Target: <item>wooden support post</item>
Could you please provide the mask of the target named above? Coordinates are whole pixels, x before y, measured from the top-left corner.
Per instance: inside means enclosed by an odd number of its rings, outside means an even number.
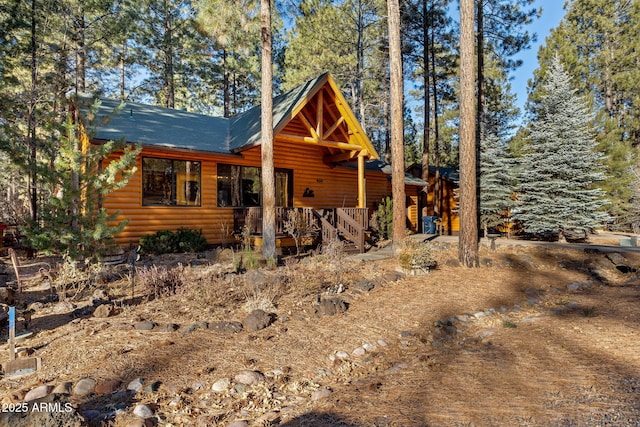
[[[366,208],[366,189],[365,166],[365,158],[361,153],[358,157],[358,208]]]

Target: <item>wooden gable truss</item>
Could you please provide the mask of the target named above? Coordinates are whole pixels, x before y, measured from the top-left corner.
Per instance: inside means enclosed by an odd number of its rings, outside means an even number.
[[[365,168],[365,161],[379,158],[376,152],[332,78],[328,75],[309,93],[303,101],[298,103],[292,110],[288,120],[284,120],[274,131],[275,139],[284,142],[307,144],[323,147],[326,154],[323,159],[326,164],[333,165],[356,161],[358,162],[358,207],[366,207]]]

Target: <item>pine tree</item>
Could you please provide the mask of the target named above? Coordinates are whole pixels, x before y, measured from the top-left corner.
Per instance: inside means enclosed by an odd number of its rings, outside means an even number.
[[[482,129],[480,156],[480,221],[486,236],[490,227],[495,227],[504,223],[504,215],[509,213],[514,204],[513,195],[515,191],[514,168],[514,163],[506,143],[499,137],[495,127],[485,123]]]
[[[102,198],[113,191],[125,186],[129,178],[135,171],[135,160],[141,149],[125,145],[124,141],[109,141],[103,144],[89,144],[79,125],[80,117],[74,117],[70,112],[67,116],[63,131],[56,142],[56,156],[52,160],[51,167],[42,166],[38,173],[42,180],[48,195],[38,221],[31,221],[25,231],[33,248],[50,253],[59,253],[69,260],[75,260],[99,255],[107,249],[113,238],[126,225],[125,221],[114,224],[117,218],[117,212],[108,212],[100,206]],[[78,99],[71,111],[88,110],[87,120],[81,127],[90,131],[95,120],[104,120],[95,116],[98,104],[81,107],[82,102]]]
[[[525,152],[520,165],[519,205],[513,218],[523,221],[526,231],[531,233],[558,232],[562,235],[566,229],[587,233],[608,219],[608,215],[600,209],[607,203],[603,198],[604,192],[593,184],[604,179],[602,154],[596,151],[596,145],[591,122],[594,116],[589,110],[587,102],[572,88],[569,74],[565,70],[557,56],[550,66],[547,77],[541,84],[539,102],[530,106],[533,120],[529,124],[528,146],[524,147]]]

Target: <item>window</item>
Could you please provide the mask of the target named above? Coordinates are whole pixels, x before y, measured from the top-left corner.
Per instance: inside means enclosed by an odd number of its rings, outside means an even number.
[[[261,168],[257,167],[217,164],[217,180],[218,206],[223,207],[245,207],[262,206]],[[276,206],[292,206],[292,194],[293,174],[291,170],[276,169],[275,173],[276,201]]]
[[[143,189],[142,194],[142,206],[201,206],[201,162],[143,157],[142,162]]]

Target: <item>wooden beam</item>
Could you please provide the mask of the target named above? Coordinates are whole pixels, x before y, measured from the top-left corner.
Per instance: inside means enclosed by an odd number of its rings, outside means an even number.
[[[364,148],[359,145],[342,142],[330,141],[295,135],[285,134],[280,134],[276,137],[283,141],[293,142],[298,143],[303,143],[338,149],[343,150],[353,150],[360,151]]]
[[[338,127],[344,122],[344,117],[340,116],[338,119],[322,136],[323,139],[326,139],[333,134]]]
[[[298,115],[302,121],[303,123],[308,129],[313,139],[320,139],[319,135],[306,117],[303,111],[301,111],[299,115]]]
[[[316,132],[318,135],[322,135],[323,113],[323,90],[320,90],[317,95],[316,112]]]
[[[355,150],[347,152],[343,152],[329,156],[325,156],[323,160],[327,163],[339,163],[348,161],[356,158],[360,152]]]

